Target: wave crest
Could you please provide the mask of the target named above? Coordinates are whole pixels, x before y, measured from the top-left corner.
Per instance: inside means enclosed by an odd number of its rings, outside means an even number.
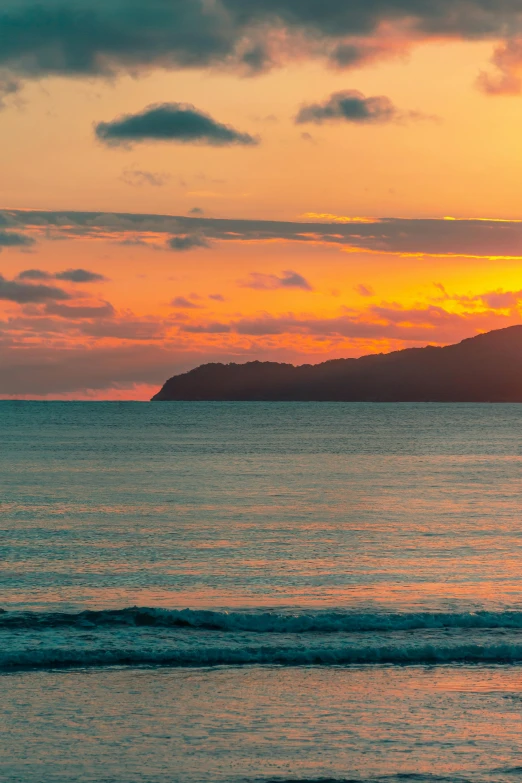
[[[362,646],[343,643],[344,644],[308,646],[278,645],[260,647],[236,645],[232,646],[204,645],[188,649],[175,646],[156,649],[146,645],[129,649],[124,646],[111,649],[101,648],[36,648],[9,652],[5,649],[0,652],[0,670],[123,666],[161,666],[202,668],[220,666],[250,666],[255,665],[292,667],[313,666],[384,665],[416,666],[458,664],[506,665],[522,663],[522,644],[465,644],[383,645],[375,644]]]
[[[157,608],[134,607],[118,610],[87,610],[77,613],[51,612],[22,612],[0,611],[0,629],[28,629],[70,627],[82,628],[111,626],[173,628],[228,632],[246,632],[264,634],[276,633],[323,634],[378,631],[382,632],[448,629],[522,629],[522,611],[487,611],[446,613],[440,612],[417,612],[396,613],[341,611],[322,611],[305,613],[247,612],[200,610],[177,610]]]

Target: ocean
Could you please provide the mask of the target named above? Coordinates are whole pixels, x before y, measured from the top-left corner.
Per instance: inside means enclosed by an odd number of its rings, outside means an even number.
[[[509,782],[522,780],[522,405],[491,405],[272,403],[86,403],[0,401],[0,782],[7,783],[218,783],[305,781]]]

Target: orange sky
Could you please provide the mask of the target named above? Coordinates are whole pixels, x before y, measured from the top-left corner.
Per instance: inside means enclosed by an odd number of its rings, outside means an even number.
[[[189,68],[153,23],[158,8],[189,14],[187,0],[153,0],[142,56],[124,51],[123,34],[137,4],[130,0],[78,0],[93,23],[68,50],[75,28],[65,24],[29,49],[22,35],[0,61],[0,170],[0,327],[1,397],[147,399],[167,377],[207,361],[266,359],[301,363],[430,344],[446,344],[483,331],[519,323],[522,300],[522,230],[519,193],[522,171],[520,75],[522,71],[521,15],[514,1],[488,4],[435,1],[436,19],[402,15],[400,0],[393,19],[383,17],[378,0],[371,31],[343,13],[341,0],[309,4],[316,16],[299,27],[291,0],[254,1],[260,14],[237,32],[241,12],[233,0],[191,1],[206,16],[220,12],[220,48],[210,61],[202,61],[201,40],[185,35],[183,47],[191,47]],[[0,32],[13,19],[29,26],[37,6],[29,0],[8,0],[0,15]],[[187,107],[212,122],[209,132],[184,138],[174,126]],[[147,106],[169,103],[173,120],[163,117],[162,141],[153,134]],[[347,63],[332,62],[334,47],[355,45],[373,53]],[[250,47],[267,48],[273,61],[248,74]],[[126,117],[143,114],[150,130],[133,130]],[[109,52],[109,23],[123,37]],[[184,220],[126,218],[120,215],[178,216]],[[109,123],[112,142],[102,138],[98,123]],[[69,270],[94,273],[86,282]],[[328,14],[341,13],[334,26],[328,25]],[[61,9],[61,0],[50,0],[49,8]],[[363,13],[365,4],[354,2],[351,8]]]

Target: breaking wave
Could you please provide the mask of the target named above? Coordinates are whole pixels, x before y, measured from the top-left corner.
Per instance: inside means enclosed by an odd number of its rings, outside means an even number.
[[[70,667],[141,666],[202,667],[259,665],[288,666],[411,665],[473,664],[522,664],[522,612],[431,613],[311,612],[307,613],[237,612],[149,609],[135,607],[121,610],[84,611],[77,613],[0,611],[0,670]]]
[[[326,634],[360,632],[383,632],[438,629],[522,629],[522,611],[485,611],[448,613],[434,612],[378,613],[367,612],[331,611],[302,613],[248,612],[197,610],[179,610],[134,607],[118,610],[84,611],[77,613],[53,612],[11,612],[0,609],[0,629],[37,629],[65,627],[79,628],[100,627],[137,627],[182,628],[233,632],[242,631],[261,634],[281,633],[314,634]]]
[[[112,649],[96,647],[47,647],[8,651],[4,648],[0,653],[0,669],[40,669],[70,667],[143,666],[199,667],[265,665],[290,667],[311,666],[392,665],[408,666],[415,665],[474,664],[494,665],[522,663],[522,641],[518,644],[478,644],[474,643],[409,645],[377,644],[362,646],[346,643],[331,645],[276,645],[256,647],[248,645],[203,645],[186,649],[174,645],[156,649],[146,645],[129,649],[123,645]]]

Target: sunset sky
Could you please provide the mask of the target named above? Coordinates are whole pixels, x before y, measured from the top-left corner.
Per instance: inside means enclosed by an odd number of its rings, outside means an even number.
[[[96,0],[3,0],[0,6],[0,396],[5,398],[148,399],[168,377],[208,361],[274,360],[303,364],[415,346],[448,344],[488,330],[520,323],[522,301],[522,6],[518,0]]]

